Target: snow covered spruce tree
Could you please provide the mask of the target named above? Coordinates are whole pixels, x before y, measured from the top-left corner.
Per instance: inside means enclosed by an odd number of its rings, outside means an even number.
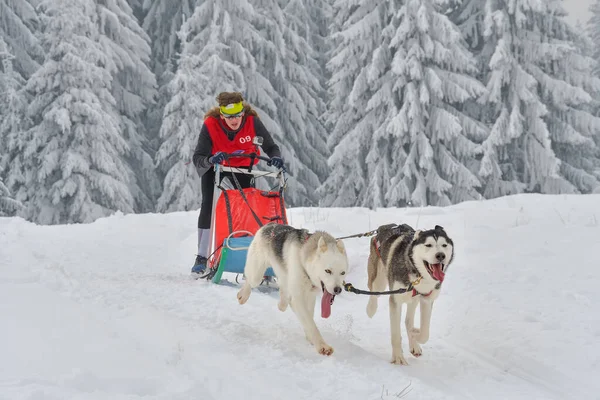
[[[38,1],[28,0],[0,0],[0,38],[4,39],[7,45],[12,50],[14,57],[14,69],[26,79],[39,68],[39,63],[44,59],[44,53],[36,36],[39,20],[33,5]]]
[[[367,106],[369,99],[373,94],[368,85],[358,84],[357,80],[371,58],[380,41],[385,18],[386,3],[366,2],[355,5],[348,2],[336,2],[334,6],[330,40],[334,42],[327,68],[332,73],[328,83],[329,101],[326,117],[326,125],[331,132],[327,140],[328,147],[332,153],[328,160],[330,173],[317,192],[321,200],[321,206],[343,207],[363,204],[362,200],[368,183],[365,162],[365,155],[368,150],[375,127],[372,120],[367,117]]]
[[[540,63],[537,75],[542,87],[541,97],[547,106],[549,112],[546,119],[554,152],[561,162],[559,172],[572,186],[570,190],[574,193],[590,193],[600,188],[600,146],[600,119],[594,113],[600,99],[600,78],[594,75],[594,69],[597,63],[590,55],[591,44],[584,31],[572,27],[563,17],[567,15],[560,2],[556,2],[550,9],[551,24],[546,24],[543,31],[552,42],[564,43],[564,53],[560,56],[550,53],[555,58],[547,57],[544,63]]]
[[[168,0],[158,0],[150,2],[144,2],[142,11],[144,15],[142,27],[150,39],[152,57],[150,66],[157,80],[158,93],[156,101],[150,105],[147,115],[147,130],[152,148],[157,149],[160,145],[160,130],[165,106],[172,99],[169,84],[174,77],[178,66],[178,58],[181,51],[181,43],[178,34],[184,21],[191,16],[195,7],[197,0],[183,0],[175,2]],[[159,179],[162,184],[164,180],[164,175],[159,173]]]
[[[286,165],[292,177],[289,183],[290,190],[288,195],[289,203],[295,205],[317,205],[318,201],[315,192],[327,170],[326,160],[325,129],[320,117],[325,108],[324,104],[325,90],[322,85],[324,81],[315,50],[310,46],[311,32],[307,29],[310,19],[310,15],[303,0],[289,1],[283,11],[276,0],[250,0],[258,14],[255,26],[266,40],[263,46],[257,47],[253,52],[257,65],[257,70],[268,79],[274,89],[276,97],[269,98],[276,104],[274,118],[282,132],[280,142],[291,155],[286,157]]]
[[[290,87],[284,95],[290,110],[279,117],[284,132],[296,131],[306,142],[310,151],[299,151],[299,159],[307,167],[311,174],[315,174],[319,181],[305,185],[310,188],[313,204],[317,204],[315,191],[328,174],[327,159],[329,155],[326,142],[328,134],[324,124],[323,116],[326,110],[327,92],[326,86],[328,75],[326,69],[326,54],[329,47],[326,40],[329,8],[325,0],[291,0],[283,7],[285,25],[288,29],[284,31],[284,41],[288,50],[284,62],[285,78]],[[300,149],[305,147],[299,144]]]
[[[133,15],[133,11],[126,0],[96,0],[100,33],[100,42],[106,54],[112,58],[114,69],[110,70],[112,77],[111,92],[116,101],[119,117],[120,130],[130,149],[127,160],[134,173],[131,180],[135,183],[130,188],[135,200],[135,212],[154,211],[155,200],[160,194],[160,182],[154,168],[153,157],[156,149],[151,146],[149,136],[143,121],[149,107],[153,104],[156,93],[156,79],[149,66],[151,49],[149,44],[150,40]]]
[[[0,177],[0,217],[7,217],[14,216],[19,209],[22,208],[22,204],[10,196],[10,192],[3,182]]]
[[[464,38],[472,52],[476,54],[480,52],[483,48],[484,42],[484,34],[483,34],[485,11],[485,2],[480,0],[451,0],[446,12],[451,21],[456,24],[462,33]]]
[[[112,83],[111,71],[115,70],[114,59],[105,53],[105,47],[100,44],[96,6],[93,0],[45,0],[40,6],[43,13],[42,41],[48,56],[45,62],[28,81],[26,89],[34,99],[27,110],[33,124],[22,141],[23,171],[24,178],[17,197],[24,200],[25,207],[22,214],[26,219],[42,224],[89,222],[117,211],[134,212],[134,199],[131,191],[133,172],[125,160],[128,155],[128,146],[120,131],[117,104],[111,93]]]
[[[593,74],[595,78],[600,78],[600,0],[596,0],[590,7],[591,17],[588,22],[587,31],[590,41],[586,42],[589,52],[594,60]],[[595,115],[600,115],[600,97],[597,93],[594,97],[594,102],[592,108]],[[596,148],[599,149],[596,155],[600,159],[600,130],[596,130],[596,134],[593,137],[596,143]],[[594,175],[600,180],[600,166],[597,162]],[[596,188],[595,192],[600,194],[600,188]]]
[[[481,185],[474,172],[469,167],[480,150],[474,141],[480,138],[485,132],[480,125],[463,110],[464,104],[480,96],[485,90],[482,84],[473,77],[477,71],[476,62],[465,45],[460,31],[441,11],[438,5],[446,2],[409,0],[393,13],[392,24],[384,33],[390,44],[391,72],[397,81],[390,88],[394,106],[390,108],[386,126],[387,132],[380,132],[380,137],[388,141],[391,154],[406,154],[406,158],[393,157],[391,186],[386,193],[386,205],[435,205],[442,206],[479,198],[477,188]]]
[[[24,132],[28,123],[26,112],[27,106],[31,100],[23,89],[26,80],[13,68],[14,57],[4,40],[0,37],[0,155],[0,179],[3,179],[8,188],[15,187],[23,183],[23,160],[22,149],[26,142]]]
[[[362,173],[353,173],[361,187],[354,204],[371,207],[415,205],[446,205],[479,197],[476,188],[480,185],[477,177],[467,166],[476,156],[478,147],[472,140],[482,135],[482,127],[460,110],[465,102],[482,94],[485,88],[472,76],[476,71],[475,61],[465,46],[458,28],[444,15],[433,1],[410,0],[404,3],[383,3],[377,13],[369,14],[361,28],[367,35],[379,38],[368,63],[356,77],[349,100],[356,109],[361,103],[362,117],[350,128],[350,132],[335,149],[333,160],[342,164],[344,158],[349,158],[362,168]],[[381,25],[381,36],[365,27]]]
[[[564,193],[589,192],[596,184],[590,170],[589,158],[594,147],[591,137],[598,128],[598,122],[587,109],[592,99],[589,93],[597,91],[598,83],[589,73],[591,65],[576,45],[577,35],[563,18],[565,14],[559,0],[539,2],[516,1],[510,6],[501,0],[487,0],[485,26],[486,46],[493,46],[487,76],[488,95],[482,97],[482,101],[489,107],[492,127],[490,135],[483,145],[484,152],[479,174],[486,183],[484,195],[488,198],[521,192]]]

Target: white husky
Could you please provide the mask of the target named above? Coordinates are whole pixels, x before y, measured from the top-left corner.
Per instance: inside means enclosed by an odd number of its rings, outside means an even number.
[[[317,295],[322,292],[321,314],[324,319],[329,317],[335,296],[341,293],[345,275],[348,268],[348,261],[344,245],[341,240],[337,240],[327,233],[319,231],[311,234],[306,230],[296,229],[291,226],[271,223],[260,228],[249,246],[244,274],[246,281],[236,296],[240,304],[244,304],[250,296],[252,289],[260,285],[267,267],[272,266],[278,281],[280,294],[279,309],[284,311],[290,306],[302,324],[308,341],[315,346],[318,353],[331,356],[333,349],[324,340],[314,320],[314,311]]]

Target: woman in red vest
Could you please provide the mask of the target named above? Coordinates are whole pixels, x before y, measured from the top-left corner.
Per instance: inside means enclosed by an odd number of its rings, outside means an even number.
[[[213,108],[206,113],[193,157],[193,162],[201,176],[202,202],[198,222],[198,252],[192,269],[192,273],[202,273],[206,268],[215,175],[213,165],[225,161],[225,153],[239,152],[260,154],[258,147],[254,143],[255,136],[262,137],[262,148],[271,159],[270,165],[280,169],[284,165],[281,156],[280,149],[251,106],[244,102],[241,93],[235,92],[222,92],[217,97],[218,106]],[[251,175],[241,174],[234,174],[243,188],[254,187],[254,183]],[[227,166],[245,166],[249,165],[249,158],[240,158],[227,159]],[[221,179],[228,177],[233,181],[231,172],[221,172]]]

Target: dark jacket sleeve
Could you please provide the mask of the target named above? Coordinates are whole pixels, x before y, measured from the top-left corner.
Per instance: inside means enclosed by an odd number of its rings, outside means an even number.
[[[209,134],[207,126],[204,124],[201,129],[193,156],[193,163],[198,169],[210,168],[212,165],[208,160],[212,153],[212,141]]]
[[[266,128],[262,122],[259,118],[254,118],[254,125],[256,136],[261,136],[263,139],[263,143],[261,147],[270,158],[277,157],[281,157],[281,152],[279,147],[274,141],[271,135]]]

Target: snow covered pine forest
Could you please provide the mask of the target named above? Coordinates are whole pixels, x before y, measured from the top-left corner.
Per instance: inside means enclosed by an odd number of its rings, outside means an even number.
[[[387,1],[311,0],[0,0],[0,216],[18,215],[39,225],[90,222],[119,210],[124,213],[164,212],[196,210],[201,200],[199,179],[190,161],[204,113],[213,105],[219,91],[242,91],[281,146],[290,175],[287,197],[288,206],[365,207],[445,206],[469,200],[523,193],[591,193],[600,191],[600,79],[600,0],[592,8],[589,26],[572,26],[565,20],[566,10],[561,0],[407,0]]]

